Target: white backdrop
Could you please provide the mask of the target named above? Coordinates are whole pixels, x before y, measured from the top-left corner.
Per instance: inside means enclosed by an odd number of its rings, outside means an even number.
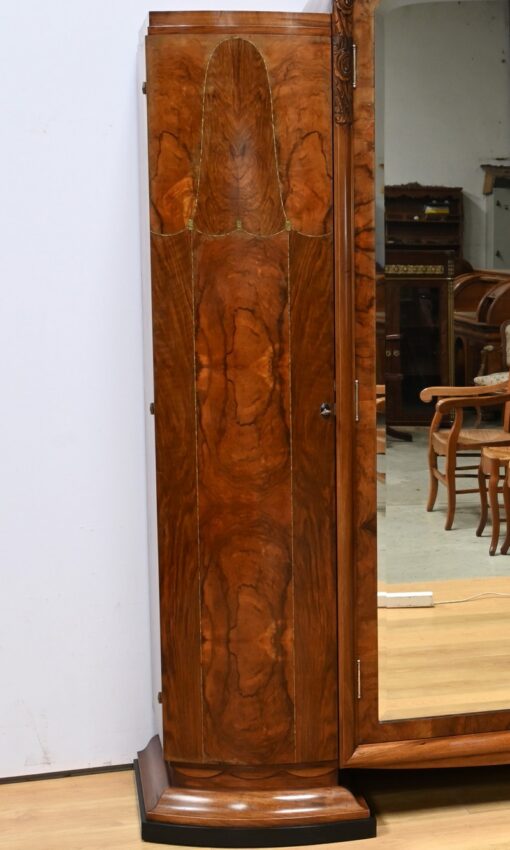
[[[15,4],[1,3],[0,99],[1,249],[0,360],[2,401],[0,423],[0,777],[129,762],[153,732],[149,626],[143,377],[136,96],[136,57],[138,34],[149,7],[141,0],[89,0],[85,3],[27,0],[21,14]],[[301,10],[305,2],[167,2],[153,2],[149,8]]]
[[[22,14],[14,4],[0,4],[2,47],[0,54],[0,189],[0,385],[2,393],[0,436],[0,777],[129,762],[154,731],[150,656],[142,328],[140,265],[136,57],[138,34],[149,8],[142,0],[90,0],[86,3],[26,0]],[[329,0],[255,0],[244,2],[151,2],[150,9],[186,9],[329,10]]]

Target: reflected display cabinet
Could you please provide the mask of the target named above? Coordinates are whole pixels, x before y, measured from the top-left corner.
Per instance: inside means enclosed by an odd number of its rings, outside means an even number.
[[[146,121],[150,315],[153,376],[148,433],[154,434],[161,668],[161,733],[138,754],[136,769],[143,838],[154,842],[213,847],[302,845],[372,837],[376,824],[349,768],[502,762],[509,717],[451,717],[384,723],[378,717],[377,654],[375,343],[373,32],[374,4],[360,0],[336,0],[330,14],[244,12],[151,12],[145,38],[143,87]]]
[[[420,400],[420,390],[426,386],[449,385],[453,383],[453,285],[456,266],[454,253],[401,251],[393,252],[391,260],[385,264],[384,287],[385,342],[381,367],[386,388],[386,421],[388,426],[401,425],[417,425],[430,423],[435,410]]]

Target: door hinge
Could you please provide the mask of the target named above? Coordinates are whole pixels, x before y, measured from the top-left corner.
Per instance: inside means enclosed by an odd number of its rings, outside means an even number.
[[[157,700],[159,704],[162,704],[163,702],[163,695],[161,691],[159,691],[157,695]]]
[[[361,660],[357,659],[356,665],[357,683],[357,699],[360,700],[361,698]]]
[[[354,42],[352,42],[352,86],[354,90],[357,86],[357,44]]]
[[[145,80],[142,84],[142,93],[145,95],[147,92],[147,84]]]
[[[151,402],[149,406],[149,411],[151,415],[155,415],[155,406],[154,402]]]
[[[354,392],[355,412],[355,421],[359,423],[359,380],[355,378],[354,385]]]

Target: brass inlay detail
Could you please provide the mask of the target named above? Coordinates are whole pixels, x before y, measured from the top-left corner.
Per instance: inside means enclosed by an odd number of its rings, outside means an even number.
[[[432,265],[418,264],[414,265],[408,264],[390,264],[385,266],[385,274],[390,275],[445,275],[445,269],[443,265]]]

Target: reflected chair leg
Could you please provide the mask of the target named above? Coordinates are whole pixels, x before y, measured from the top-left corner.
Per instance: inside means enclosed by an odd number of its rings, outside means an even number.
[[[499,477],[499,465],[496,460],[492,465],[488,488],[489,494],[489,501],[491,509],[492,527],[492,533],[489,554],[493,556],[496,552],[499,536],[499,528],[500,524],[499,517],[498,491]]]
[[[437,471],[437,455],[433,448],[429,447],[429,454],[428,458],[429,462],[429,471],[430,481],[428,501],[426,509],[428,512],[432,511],[437,497],[438,487],[438,480],[435,474]]]
[[[446,468],[445,472],[446,476],[446,482],[448,501],[446,522],[445,523],[445,530],[451,530],[454,519],[456,507],[456,489],[455,466],[456,459],[454,454],[453,459],[446,456]]]
[[[506,535],[500,551],[502,554],[506,555],[510,546],[510,487],[508,481],[508,476],[506,468],[505,470],[505,475],[503,481],[503,495],[506,519]]]
[[[481,506],[480,521],[476,533],[477,536],[481,536],[485,528],[487,522],[488,512],[487,490],[486,483],[486,477],[482,468],[482,464],[481,462],[478,471],[478,476],[480,499],[480,508]]]

